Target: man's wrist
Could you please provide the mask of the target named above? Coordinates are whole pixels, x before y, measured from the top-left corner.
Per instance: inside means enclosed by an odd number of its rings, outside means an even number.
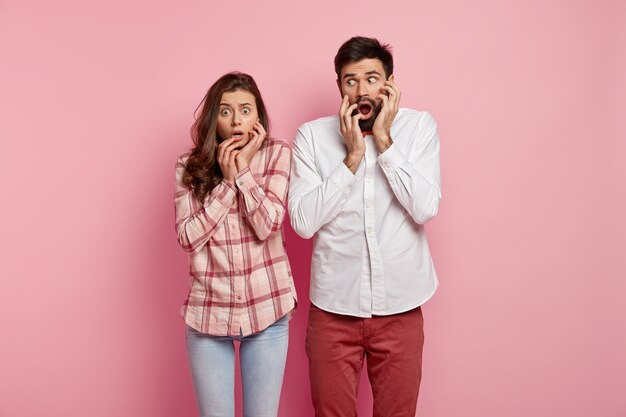
[[[364,155],[360,155],[348,154],[344,160],[343,162],[350,171],[354,174],[356,174],[356,172]]]
[[[385,134],[379,135],[374,135],[375,142],[377,149],[380,154],[384,153],[393,143],[393,141],[390,135],[386,133]]]

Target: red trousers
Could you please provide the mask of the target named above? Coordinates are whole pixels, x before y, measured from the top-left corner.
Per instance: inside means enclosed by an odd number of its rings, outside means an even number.
[[[371,318],[361,318],[330,313],[322,310],[312,304],[309,313],[306,343],[306,349],[309,360],[309,371],[313,402],[316,417],[355,417],[357,413],[357,391],[364,359],[366,358],[368,375],[373,394],[373,417],[415,417],[421,376],[422,352],[424,339],[422,311],[419,307],[410,311],[388,316],[375,316]]]

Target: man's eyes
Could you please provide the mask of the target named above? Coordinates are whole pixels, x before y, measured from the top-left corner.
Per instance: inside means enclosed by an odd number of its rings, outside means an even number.
[[[368,76],[367,81],[370,84],[374,84],[378,82],[378,78],[376,77],[369,77]],[[351,87],[356,85],[356,80],[351,79],[346,82],[346,85]]]

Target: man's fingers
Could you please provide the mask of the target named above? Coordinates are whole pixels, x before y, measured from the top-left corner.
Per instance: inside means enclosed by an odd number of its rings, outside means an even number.
[[[341,107],[340,108],[340,120],[341,126],[347,130],[351,129],[350,128],[350,118],[352,111],[356,105],[356,103],[350,106],[347,94],[343,98]]]
[[[346,95],[344,95],[340,106],[340,112],[339,110],[340,117],[344,117],[343,116],[345,113],[348,106],[349,101],[348,100],[348,96]]]
[[[359,123],[358,123],[363,117],[364,116],[360,113],[355,114],[357,115],[352,116],[352,131],[358,135],[357,137],[362,135],[361,129]]]
[[[397,97],[397,92],[390,86],[388,85],[386,85],[381,88],[388,92],[387,96],[393,99],[396,95]]]
[[[345,129],[345,122],[344,117],[348,104],[348,96],[344,95],[342,99],[342,100],[339,111],[340,128],[342,131],[342,133]]]
[[[396,94],[400,94],[400,90],[395,82],[391,79],[387,80],[384,84],[390,86],[395,92]]]
[[[390,96],[392,99],[392,105],[396,108],[398,107],[400,98],[401,97],[401,93],[397,85],[392,80],[388,80],[385,84],[385,88],[390,92]]]
[[[382,106],[383,108],[387,108],[389,105],[389,97],[387,95],[383,94],[381,94],[380,97],[382,101]]]
[[[356,102],[348,107],[347,108],[344,114],[344,124],[347,131],[351,130],[353,126],[352,125],[352,117],[353,119],[352,112],[357,108],[358,104]]]

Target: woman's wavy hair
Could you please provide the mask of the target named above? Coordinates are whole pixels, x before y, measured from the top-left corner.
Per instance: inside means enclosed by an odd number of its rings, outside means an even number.
[[[269,120],[261,94],[254,80],[250,75],[239,72],[231,72],[222,76],[212,85],[195,111],[196,118],[191,130],[191,134],[194,146],[188,159],[183,177],[183,182],[194,194],[199,201],[203,202],[205,198],[224,178],[217,160],[218,143],[227,138],[219,138],[217,131],[217,120],[221,98],[224,92],[230,92],[240,89],[250,92],[255,98],[259,120],[269,136]],[[199,107],[202,107],[201,114],[197,116]]]

